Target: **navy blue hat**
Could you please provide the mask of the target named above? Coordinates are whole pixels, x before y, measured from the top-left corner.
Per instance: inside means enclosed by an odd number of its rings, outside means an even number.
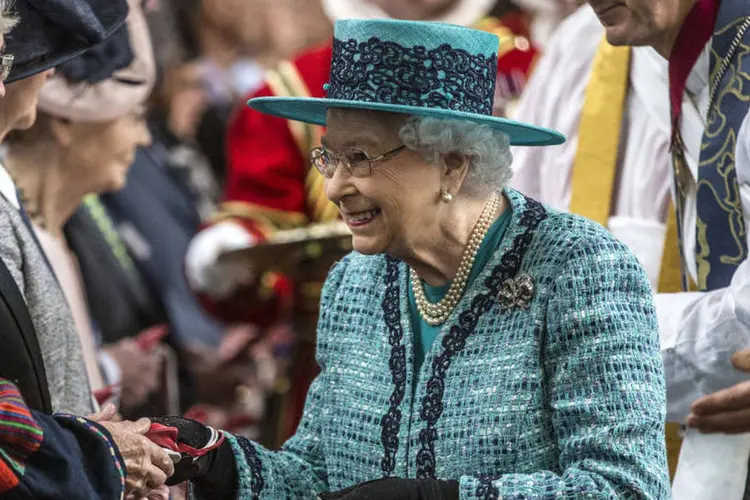
[[[130,41],[129,32],[126,24],[119,28],[107,39],[67,62],[58,66],[57,72],[71,82],[87,82],[93,84],[99,83],[110,78],[118,71],[127,67],[132,63],[134,56]]]
[[[79,55],[91,47],[99,44],[113,33],[124,23],[128,13],[128,5],[126,0],[16,0],[13,4],[14,13],[19,20],[19,24],[5,37],[5,52],[14,56],[13,67],[7,82],[11,82],[26,78],[59,65]]]

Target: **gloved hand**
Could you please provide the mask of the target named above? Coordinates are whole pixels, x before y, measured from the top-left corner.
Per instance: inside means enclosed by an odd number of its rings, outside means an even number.
[[[318,496],[323,500],[378,500],[382,499],[399,500],[459,500],[459,481],[452,480],[416,479],[385,478],[356,485],[341,491],[329,493],[323,493]]]
[[[147,437],[163,448],[170,450],[172,454],[179,453],[180,459],[175,465],[173,474],[167,481],[168,486],[191,480],[205,497],[214,499],[233,498],[237,485],[236,465],[230,443],[225,440],[222,432],[187,418],[166,416],[151,418],[152,426]]]
[[[232,251],[251,247],[257,243],[256,238],[240,224],[230,221],[225,221],[204,229],[197,234],[191,242],[186,255],[185,264],[186,277],[190,286],[193,290],[206,295],[215,300],[222,300],[228,298],[239,288],[246,285],[256,277],[246,265],[238,265],[232,262],[221,262],[220,257],[225,254]]]

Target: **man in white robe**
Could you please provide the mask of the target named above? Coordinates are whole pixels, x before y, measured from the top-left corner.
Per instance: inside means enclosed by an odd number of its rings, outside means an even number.
[[[671,244],[666,246],[672,182],[671,127],[667,61],[650,47],[635,47],[631,53],[628,82],[624,99],[613,192],[606,193],[611,210],[603,221],[613,233],[630,246],[644,265],[655,288],[662,283],[664,254],[675,250]],[[531,196],[564,210],[570,209],[573,196],[573,168],[579,148],[579,133],[590,78],[604,30],[590,7],[584,7],[561,26],[548,45],[545,57],[540,61],[519,109],[517,118],[559,130],[568,136],[567,144],[543,150],[517,148],[514,152],[516,171],[515,187]],[[750,278],[746,261],[737,271],[729,287],[709,292],[657,293],[656,298],[668,387],[668,421],[685,423],[693,402],[700,397],[733,385],[748,377],[730,364],[730,355],[750,344]],[[746,437],[708,436],[689,429],[680,459],[680,467],[674,482],[675,499],[741,498],[744,489],[750,440]],[[687,145],[687,162],[695,179],[704,125],[689,94],[683,98],[683,136]],[[740,131],[740,144],[737,151],[737,172],[745,213],[750,214],[749,182],[750,178],[746,138],[748,132]],[[708,53],[705,49],[688,80],[687,88],[708,106]],[[688,196],[683,218],[683,228],[695,228],[695,190],[692,197]],[[695,255],[695,230],[683,230],[683,255]],[[687,258],[687,272],[697,281],[695,259]],[[589,192],[577,196],[602,197],[601,192]]]

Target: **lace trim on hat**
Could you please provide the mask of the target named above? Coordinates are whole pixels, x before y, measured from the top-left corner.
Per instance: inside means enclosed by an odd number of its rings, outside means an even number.
[[[396,43],[373,37],[361,43],[354,39],[345,40],[333,39],[333,53],[328,98],[346,100],[435,108],[479,114],[490,116],[492,112],[497,65],[496,53],[486,56],[482,54],[474,55],[446,44],[430,50],[422,46],[405,47]]]

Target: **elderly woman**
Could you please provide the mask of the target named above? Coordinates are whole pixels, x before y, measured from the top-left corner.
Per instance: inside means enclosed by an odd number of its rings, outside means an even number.
[[[648,278],[632,254],[601,227],[576,216],[560,213],[505,187],[510,177],[509,144],[544,145],[562,142],[555,132],[491,117],[497,37],[444,24],[389,21],[346,21],[337,23],[328,99],[258,98],[250,106],[279,116],[328,125],[322,148],[314,149],[311,162],[325,177],[327,195],[338,206],[353,235],[354,252],[332,269],[323,292],[318,330],[317,357],[321,370],[308,395],[305,414],[296,434],[278,451],[269,451],[248,440],[230,436],[220,445],[215,433],[187,420],[164,419],[185,443],[212,450],[199,459],[178,464],[175,480],[190,478],[209,498],[343,498],[347,499],[486,498],[667,498],[670,492],[663,437],[665,398],[656,324]]]

